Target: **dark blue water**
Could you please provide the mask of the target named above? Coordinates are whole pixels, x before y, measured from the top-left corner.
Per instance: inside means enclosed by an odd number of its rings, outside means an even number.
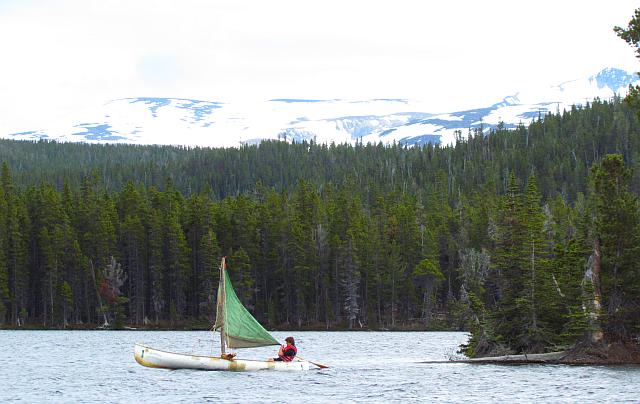
[[[263,402],[308,403],[333,402],[640,402],[640,367],[548,366],[537,365],[513,366],[451,364],[420,364],[424,360],[446,360],[467,337],[465,333],[317,332],[277,332],[273,335],[280,340],[290,334],[295,337],[301,356],[329,365],[329,369],[295,373],[273,372],[251,372],[245,373],[159,370],[141,367],[133,360],[133,343],[141,342],[160,349],[185,353],[218,354],[219,341],[208,332],[63,331],[0,331],[0,402],[56,403],[97,402],[131,403],[220,402],[259,403]],[[273,356],[277,347],[240,350],[239,357],[257,359]]]

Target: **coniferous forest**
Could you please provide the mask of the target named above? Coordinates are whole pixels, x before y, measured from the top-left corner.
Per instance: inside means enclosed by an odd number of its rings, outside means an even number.
[[[0,322],[9,327],[82,328],[107,324],[111,327],[209,328],[214,317],[219,258],[227,255],[230,275],[240,299],[266,328],[309,329],[439,329],[470,330],[472,337],[464,352],[474,355],[502,352],[541,352],[568,346],[583,340],[631,341],[640,335],[640,284],[638,211],[640,135],[635,108],[617,97],[540,117],[527,125],[459,135],[454,146],[348,145],[272,142],[227,149],[0,141]]]

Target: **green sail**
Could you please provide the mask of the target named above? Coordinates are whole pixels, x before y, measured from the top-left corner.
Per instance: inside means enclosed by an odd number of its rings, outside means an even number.
[[[220,311],[222,306],[224,311],[223,315],[224,321],[224,337],[226,341],[226,345],[231,348],[247,348],[274,345],[280,345],[278,341],[270,335],[254,317],[249,312],[239,300],[234,290],[227,272],[225,269],[224,273],[225,279],[225,288],[224,293],[226,298],[223,305],[218,304],[218,311]],[[221,317],[219,312],[218,314],[215,328],[221,328],[218,322]],[[219,284],[218,296],[222,295],[222,284]]]

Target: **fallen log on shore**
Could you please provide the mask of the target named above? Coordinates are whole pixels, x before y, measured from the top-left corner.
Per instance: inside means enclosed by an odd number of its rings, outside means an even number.
[[[565,351],[557,352],[535,354],[506,355],[504,356],[487,357],[449,360],[443,361],[422,361],[419,363],[432,364],[457,363],[478,364],[555,364],[566,363],[562,360],[569,354]]]
[[[612,343],[605,345],[579,344],[565,351],[535,354],[522,354],[487,357],[454,359],[434,361],[422,361],[418,363],[433,364],[458,363],[469,364],[488,364],[509,365],[542,364],[585,365],[632,365],[636,366],[640,365],[640,340],[636,343]]]

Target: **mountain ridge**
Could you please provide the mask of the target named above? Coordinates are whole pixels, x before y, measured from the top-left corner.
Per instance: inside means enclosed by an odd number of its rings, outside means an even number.
[[[44,139],[67,142],[150,144],[215,147],[228,147],[257,143],[266,139],[278,139],[297,142],[305,140],[323,143],[398,143],[412,145],[431,143],[452,144],[458,132],[464,134],[474,130],[489,131],[500,124],[507,128],[512,128],[536,118],[596,99],[605,99],[626,93],[629,85],[639,83],[638,75],[615,68],[606,68],[590,77],[568,81],[548,87],[518,91],[489,106],[442,113],[431,112],[419,101],[400,98],[374,98],[365,100],[273,98],[262,102],[229,102],[167,97],[133,97],[116,99],[108,102],[99,109],[51,128],[20,131],[0,136],[4,138],[28,140]]]

